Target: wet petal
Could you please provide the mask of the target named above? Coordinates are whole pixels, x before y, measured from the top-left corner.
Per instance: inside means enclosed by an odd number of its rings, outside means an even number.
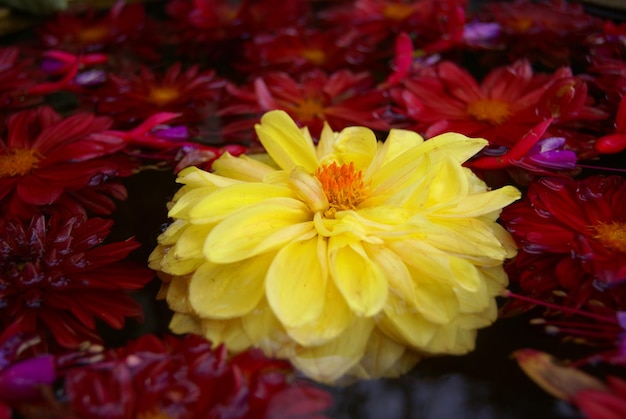
[[[254,126],[258,136],[265,149],[280,168],[290,170],[297,166],[302,166],[312,174],[318,167],[318,161],[313,143],[305,137],[301,131],[287,113],[283,111],[276,110],[265,113],[261,119],[261,123]]]
[[[284,244],[299,237],[306,231],[312,229],[312,223],[307,223],[312,217],[306,205],[298,200],[286,198],[273,198],[238,212],[228,217],[215,226],[205,242],[204,253],[207,260],[217,263],[229,263],[244,260],[262,251],[267,251],[278,248]]]
[[[286,327],[297,327],[313,321],[318,318],[324,306],[324,299],[326,294],[327,270],[323,263],[326,259],[324,241],[315,237],[305,241],[293,241],[279,250],[267,272],[266,287],[267,299],[275,314]],[[322,253],[323,259],[318,253],[319,243],[323,243],[319,253]]]
[[[388,292],[388,285],[383,271],[373,262],[369,258],[359,243],[347,240],[342,236],[334,236],[329,239],[329,263],[332,278],[351,309],[359,316],[373,316],[381,310],[385,303]]]
[[[189,300],[192,307],[201,318],[231,318],[247,314],[257,306],[264,294],[264,280],[265,274],[272,259],[272,255],[262,255],[254,258],[246,263],[218,264],[207,262],[198,268],[191,278],[189,285]]]

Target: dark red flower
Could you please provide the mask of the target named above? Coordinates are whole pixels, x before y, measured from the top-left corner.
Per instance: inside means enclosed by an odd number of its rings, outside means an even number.
[[[20,57],[20,51],[18,47],[7,46],[9,47],[0,47],[0,111],[6,111],[12,109],[18,109],[34,105],[35,104],[41,102],[42,98],[35,96],[28,96],[25,94],[27,89],[38,81],[36,80],[44,75],[37,73],[33,66],[34,60]],[[0,124],[5,117],[0,116]]]
[[[383,117],[389,108],[384,92],[376,87],[369,73],[356,73],[346,70],[342,70],[329,74],[321,70],[312,70],[295,79],[282,72],[272,73],[256,79],[252,85],[240,87],[229,85],[230,97],[220,112],[225,118],[234,117],[235,122],[225,123],[221,132],[227,137],[235,137],[250,138],[253,134],[253,125],[259,121],[262,114],[269,110],[278,109],[284,110],[301,126],[307,126],[313,136],[318,138],[325,120],[335,132],[352,125],[366,126],[374,130],[385,130],[390,127]]]
[[[391,91],[392,96],[399,105],[397,110],[413,122],[412,128],[430,137],[449,131],[461,133],[468,136],[485,138],[493,145],[511,148],[528,132],[539,123],[550,118],[554,121],[545,133],[545,137],[566,137],[569,148],[586,157],[597,152],[593,151],[593,141],[589,136],[576,131],[572,124],[582,125],[607,118],[607,114],[590,106],[586,84],[580,79],[573,77],[569,69],[563,68],[552,74],[535,74],[528,61],[522,60],[507,66],[495,68],[479,83],[468,71],[449,61],[445,61],[430,67],[425,67],[420,72],[404,80],[404,88],[396,88]]]
[[[98,187],[112,177],[130,175],[137,166],[136,162],[125,156],[117,154],[126,144],[123,139],[104,133],[113,121],[106,117],[99,117],[86,113],[80,113],[63,118],[48,106],[42,106],[35,109],[22,111],[12,115],[8,121],[5,139],[0,139],[0,200],[4,200],[3,205],[4,212],[28,216],[39,208],[57,204],[71,199],[71,194],[89,188]]]
[[[128,262],[119,262],[140,245],[132,239],[115,243],[103,244],[114,222],[98,218],[84,219],[80,217],[66,218],[53,214],[48,220],[43,216],[36,216],[30,221],[0,218],[0,329],[15,325],[21,332],[34,332],[44,337],[51,347],[55,347],[55,343],[63,347],[74,348],[85,342],[101,342],[96,329],[96,318],[114,328],[121,328],[126,317],[141,318],[142,308],[125,292],[140,289],[154,276],[147,268]]]
[[[59,49],[75,53],[81,53],[105,50],[115,46],[135,40],[139,37],[146,24],[146,15],[143,4],[139,3],[128,5],[123,2],[118,2],[105,13],[92,8],[80,13],[75,10],[57,14],[54,18],[47,21],[40,27],[39,31],[43,44],[50,48]]]
[[[332,72],[344,68],[364,68],[372,63],[367,54],[357,48],[342,44],[338,41],[343,29],[334,28],[326,29],[291,27],[278,32],[267,34],[260,34],[243,44],[243,60],[235,63],[236,67],[247,74],[258,76],[268,72],[277,71],[283,71],[296,78],[302,72],[317,68]]]
[[[107,84],[101,89],[94,93],[93,99],[99,113],[113,116],[118,125],[127,126],[131,124],[140,122],[154,114],[160,112],[181,113],[180,117],[170,122],[181,123],[200,122],[212,114],[215,110],[217,100],[225,83],[223,79],[215,75],[215,70],[201,71],[199,66],[193,66],[186,69],[179,63],[175,63],[163,74],[156,73],[144,66],[137,75],[124,76],[109,74]]]
[[[584,414],[587,419],[619,419],[626,416],[626,381],[616,376],[610,376],[605,380],[608,385],[606,389],[589,388],[578,391],[571,399],[572,403],[576,405]]]
[[[518,284],[524,293],[542,300],[551,300],[557,296],[556,292],[565,297],[564,305],[578,307],[587,306],[596,310],[601,306],[615,310],[624,310],[626,306],[626,180],[622,177],[597,175],[581,180],[562,178],[546,178],[533,182],[530,186],[525,199],[504,209],[500,217],[505,226],[513,235],[520,247],[520,251],[514,263],[508,267],[511,279]]]
[[[145,335],[123,348],[105,351],[102,361],[69,370],[65,378],[65,390],[77,418],[129,419],[143,417],[249,419],[264,418],[287,419],[324,418],[322,412],[330,406],[331,400],[327,393],[307,383],[294,380],[293,370],[287,362],[269,359],[257,350],[245,352],[228,361],[225,346],[212,348],[211,343],[196,335],[188,335],[183,337],[165,336],[162,340],[153,335]]]
[[[587,37],[601,29],[601,20],[586,12],[581,4],[571,2],[563,0],[553,0],[537,2],[530,0],[516,0],[512,2],[490,2],[484,5],[480,12],[481,20],[496,22],[502,27],[502,40],[509,59],[517,59],[524,58],[554,68],[571,65],[584,60],[585,52],[584,44]]]

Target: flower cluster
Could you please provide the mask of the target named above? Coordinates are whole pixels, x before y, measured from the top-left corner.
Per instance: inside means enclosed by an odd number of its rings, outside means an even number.
[[[514,354],[523,370],[545,390],[592,417],[623,414],[624,377],[612,370],[605,382],[578,369],[582,365],[626,365],[626,186],[622,164],[626,143],[626,24],[590,13],[580,3],[563,0],[488,2],[461,0],[262,0],[252,1],[204,0],[118,1],[100,10],[80,1],[69,2],[67,9],[42,16],[31,28],[0,38],[0,417],[31,417],[50,409],[59,417],[179,418],[192,417],[323,417],[333,400],[308,378],[329,385],[350,380],[399,376],[434,355],[460,355],[474,350],[479,329],[514,315],[565,339],[586,345],[582,355],[565,366],[540,350],[521,348]],[[550,373],[574,384],[564,387],[544,379]],[[143,176],[167,177],[132,189]],[[137,189],[157,202],[131,197]]]

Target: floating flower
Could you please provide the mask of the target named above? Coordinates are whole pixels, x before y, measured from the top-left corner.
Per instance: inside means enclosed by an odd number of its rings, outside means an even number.
[[[588,105],[587,86],[582,80],[574,77],[569,69],[563,68],[552,74],[535,74],[528,61],[522,60],[509,65],[493,69],[480,83],[466,70],[449,61],[445,61],[429,68],[425,68],[418,74],[404,80],[404,88],[390,92],[401,110],[415,124],[413,128],[429,137],[449,131],[485,138],[493,145],[511,147],[535,126],[548,119],[554,120],[545,136],[561,136],[567,138],[569,148],[576,152],[590,152],[594,145],[590,138],[571,129],[571,123],[591,122],[604,119],[609,115]]]
[[[216,75],[214,70],[206,71],[201,71],[198,65],[184,69],[181,63],[175,63],[163,74],[156,73],[144,66],[137,75],[123,76],[112,74],[108,75],[109,80],[103,88],[94,93],[93,97],[99,113],[106,114],[114,117],[117,123],[126,126],[143,120],[158,112],[166,112],[181,113],[180,117],[176,119],[177,123],[199,122],[208,117],[215,109],[217,100],[225,83],[221,78]]]
[[[131,175],[138,164],[126,156],[115,154],[124,148],[126,144],[123,139],[109,135],[104,132],[113,122],[107,117],[99,117],[86,113],[79,113],[63,118],[48,106],[42,106],[35,109],[22,111],[12,115],[8,121],[6,137],[0,140],[0,199],[5,200],[3,211],[28,217],[37,209],[56,204],[64,200],[72,200],[71,193],[101,186],[111,177]],[[80,204],[76,210],[80,212]]]
[[[510,236],[495,221],[502,207],[519,198],[519,192],[511,186],[492,191],[462,164],[487,144],[485,140],[449,133],[424,142],[417,133],[393,129],[384,143],[378,143],[371,129],[353,126],[334,134],[326,125],[316,148],[307,130],[301,131],[284,111],[266,113],[255,129],[272,162],[268,163],[244,156],[235,159],[227,154],[213,163],[215,174],[188,167],[178,178],[184,185],[174,198],[169,214],[175,221],[159,238],[159,244],[150,257],[150,266],[161,272],[164,283],[162,294],[176,313],[170,325],[173,331],[198,333],[237,352],[257,345],[269,355],[287,358],[316,381],[333,382],[345,374],[366,377],[403,374],[424,354],[462,354],[474,349],[476,329],[489,325],[496,317],[495,297],[508,282],[501,263],[516,252]]]
[[[331,400],[327,393],[305,382],[294,380],[292,367],[287,363],[266,358],[257,350],[247,351],[230,360],[226,356],[226,349],[223,345],[212,350],[211,343],[198,336],[189,335],[181,338],[170,336],[160,339],[153,335],[145,335],[123,348],[103,352],[101,361],[71,369],[65,376],[65,389],[72,409],[78,418],[128,419],[133,418],[218,418],[241,419],[271,418],[298,419],[323,419],[321,413],[330,406]]]
[[[626,277],[626,181],[623,177],[595,175],[581,180],[562,178],[545,178],[531,183],[525,199],[507,208],[502,214],[501,218],[505,226],[513,235],[520,247],[520,251],[514,263],[510,265],[509,272],[525,293],[539,299],[552,300],[555,289],[567,293],[566,306],[581,306],[589,303],[597,307],[599,301],[608,308],[626,309],[626,289],[623,285]]]
[[[327,73],[321,70],[312,70],[295,79],[283,72],[271,73],[256,79],[252,86],[240,87],[231,86],[229,90],[230,98],[223,106],[220,115],[227,117],[236,117],[236,121],[226,124],[222,129],[223,135],[234,136],[238,133],[246,137],[252,135],[254,125],[265,112],[277,109],[284,110],[301,126],[307,126],[313,136],[318,137],[325,122],[338,129],[353,125],[361,121],[367,121],[367,127],[376,130],[386,130],[390,127],[383,117],[388,108],[386,97],[382,90],[376,88],[370,75],[364,72],[354,73],[348,70],[342,70],[332,73]]]
[[[48,220],[43,216],[38,216],[29,221],[0,218],[0,328],[16,325],[21,332],[34,332],[44,337],[54,347],[54,341],[62,347],[75,348],[85,341],[100,342],[100,338],[96,330],[96,318],[115,328],[121,328],[126,317],[140,318],[142,314],[141,307],[125,292],[142,288],[153,276],[152,272],[144,267],[120,261],[140,245],[133,239],[101,245],[108,235],[113,221],[96,218],[84,220],[80,216],[67,219],[53,214]]]

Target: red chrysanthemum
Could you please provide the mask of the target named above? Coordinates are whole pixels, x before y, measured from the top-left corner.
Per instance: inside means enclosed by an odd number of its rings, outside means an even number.
[[[490,2],[484,6],[480,14],[484,21],[498,22],[502,29],[502,38],[506,48],[506,54],[513,59],[525,58],[535,62],[539,62],[552,68],[568,65],[573,65],[575,61],[582,62],[585,55],[583,46],[584,41],[588,36],[600,30],[601,26],[601,20],[586,12],[581,4],[562,0],[538,1],[526,0],[516,0],[512,2]]]
[[[111,118],[95,116],[87,113],[80,113],[63,118],[48,106],[42,106],[35,109],[17,112],[9,118],[4,139],[0,138],[0,197],[3,213],[11,213],[23,216],[29,216],[45,207],[58,204],[70,209],[69,201],[77,201],[71,197],[78,191],[99,195],[99,191],[105,194],[99,198],[106,200],[110,188],[101,186],[112,177],[130,175],[137,166],[137,162],[123,155],[117,153],[126,146],[124,140],[106,133],[112,122]],[[114,197],[121,197],[125,193],[116,187],[111,191]],[[82,212],[79,205],[74,205],[77,212]],[[80,199],[88,205],[89,199]],[[93,209],[101,204],[95,203]]]
[[[21,58],[19,48],[10,46],[8,47],[0,47],[0,111],[4,111],[12,109],[17,109],[33,105],[41,101],[41,98],[34,96],[29,97],[25,95],[26,89],[36,83],[38,77],[42,77],[42,74],[36,74],[36,70],[33,67],[33,60]],[[0,115],[0,127],[4,117]]]
[[[262,114],[269,110],[278,109],[284,110],[301,126],[307,126],[312,135],[317,139],[326,120],[332,129],[338,131],[348,126],[358,125],[368,127],[374,130],[385,130],[389,128],[388,123],[383,119],[388,109],[388,102],[384,92],[376,87],[370,75],[366,73],[356,73],[346,70],[342,70],[329,74],[321,70],[312,70],[295,79],[282,72],[272,73],[256,79],[252,85],[241,87],[229,86],[230,98],[220,113],[225,118],[236,118],[236,122],[226,123],[222,129],[222,134],[228,137],[250,138],[253,134],[253,125],[259,121]]]
[[[225,346],[212,349],[210,343],[200,336],[190,335],[183,337],[166,336],[162,340],[153,335],[145,335],[123,348],[104,352],[102,361],[70,370],[65,377],[65,389],[76,418],[92,419],[179,418],[254,419],[258,418],[279,419],[324,419],[322,412],[330,406],[331,400],[327,393],[305,382],[293,381],[293,370],[287,362],[268,359],[258,349],[245,352],[228,361]]]
[[[589,304],[596,310],[601,305],[613,310],[626,310],[626,180],[622,177],[597,175],[581,180],[562,178],[545,178],[531,183],[525,199],[506,208],[500,217],[505,226],[513,235],[521,248],[514,262],[508,268],[512,281],[518,283],[524,293],[540,300],[551,300],[559,295],[565,298],[564,305],[580,307]]]
[[[81,53],[105,50],[114,46],[128,43],[139,38],[146,23],[146,16],[143,4],[139,3],[128,5],[123,2],[119,2],[106,13],[91,8],[80,14],[75,10],[65,13],[59,13],[54,18],[47,21],[40,27],[39,31],[43,44],[50,48],[59,49],[75,53]]]
[[[235,64],[237,68],[247,74],[258,76],[271,71],[283,71],[296,78],[300,73],[317,68],[332,72],[344,68],[364,68],[371,64],[371,60],[366,53],[348,45],[341,45],[338,41],[343,30],[337,28],[321,29],[306,27],[290,27],[279,32],[268,34],[260,34],[243,44],[244,58]]]
[[[182,115],[169,123],[190,123],[203,121],[215,111],[215,107],[225,81],[216,75],[214,70],[202,71],[197,65],[184,69],[180,63],[175,63],[163,74],[156,73],[144,66],[138,75],[122,76],[110,74],[106,85],[100,90],[94,93],[93,100],[97,102],[96,106],[99,113],[113,116],[117,124],[125,127],[140,122],[154,114],[161,112],[179,113]]]
[[[121,261],[140,245],[132,239],[121,242],[102,244],[108,236],[113,221],[98,218],[86,219],[80,217],[66,218],[53,214],[48,218],[39,215],[30,220],[0,218],[0,329],[15,325],[23,332],[36,332],[42,336],[54,347],[54,342],[63,347],[77,347],[85,341],[96,342],[101,341],[96,329],[96,318],[114,328],[121,328],[126,317],[141,318],[143,309],[125,292],[142,288],[153,276],[152,272],[143,266]]]
[[[553,118],[554,122],[545,133],[545,137],[565,137],[568,141],[568,146],[579,154],[592,152],[593,140],[590,136],[571,128],[574,123],[579,125],[585,122],[591,130],[590,121],[605,119],[607,114],[588,105],[587,87],[583,81],[572,76],[570,69],[563,68],[552,74],[535,74],[528,61],[522,60],[507,66],[495,68],[480,83],[466,70],[448,61],[424,68],[420,73],[404,80],[404,88],[395,89],[390,93],[399,105],[399,111],[415,124],[411,127],[429,137],[452,131],[469,136],[485,138],[493,145],[511,148],[532,128],[548,118]]]
[[[374,54],[380,58],[389,58],[393,51],[393,43],[397,35],[404,32],[411,35],[416,42],[419,49],[445,39],[450,39],[456,36],[457,31],[462,31],[465,16],[464,11],[467,6],[467,0],[420,0],[416,1],[396,0],[358,0],[353,3],[338,6],[320,14],[326,24],[346,28],[340,40],[341,43]]]

